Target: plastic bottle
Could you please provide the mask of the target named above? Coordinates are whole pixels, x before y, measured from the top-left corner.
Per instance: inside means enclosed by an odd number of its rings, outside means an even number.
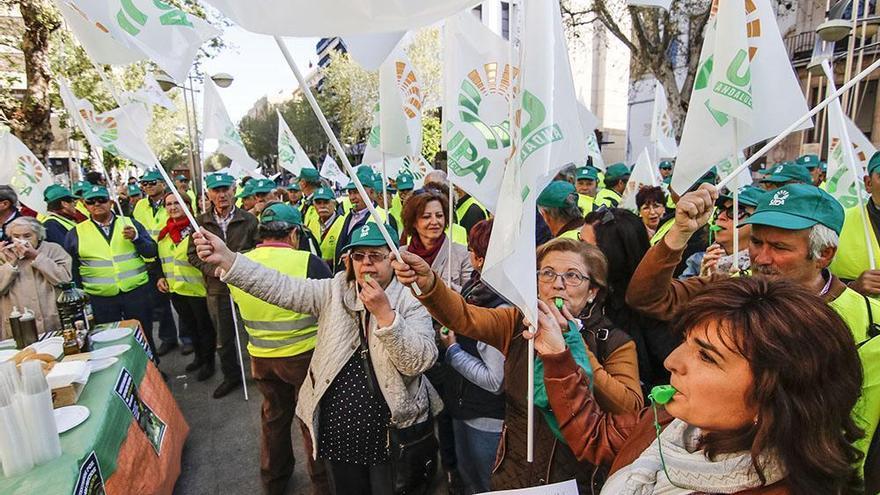
[[[80,347],[79,342],[77,337],[77,333],[75,328],[67,327],[63,329],[63,352],[65,356],[70,355],[76,354],[80,353]]]
[[[35,314],[27,308],[25,307],[24,312],[19,320],[22,341],[25,347],[30,345],[38,340],[37,329],[35,319]]]
[[[42,464],[60,456],[62,452],[53,410],[51,392],[38,360],[25,361],[21,366],[22,382],[22,392],[21,396],[23,409],[26,413],[27,429],[35,464]]]
[[[16,407],[16,400],[17,396],[10,383],[4,380],[0,380],[0,462],[2,462],[3,472],[6,477],[10,477],[25,473],[33,468],[34,464],[28,443],[27,430]],[[18,375],[13,365],[12,372]]]
[[[82,292],[77,289],[74,283],[64,283],[59,285],[61,292],[56,300],[57,306],[63,329],[75,327],[75,321],[80,320],[85,320],[83,309],[83,301]]]
[[[21,314],[18,309],[17,306],[13,306],[12,312],[10,313],[9,318],[10,329],[16,344],[16,348],[20,350],[24,348],[26,345],[22,343],[20,327],[20,320]]]

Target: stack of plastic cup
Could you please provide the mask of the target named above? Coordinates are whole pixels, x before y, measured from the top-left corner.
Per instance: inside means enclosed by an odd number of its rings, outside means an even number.
[[[42,370],[42,366],[39,361],[33,360],[22,363],[21,367],[22,395],[21,393],[22,407],[25,415],[34,463],[39,464],[47,462],[60,456],[62,452],[52,405],[51,392]]]
[[[18,373],[14,364],[10,362],[0,364],[0,462],[3,468],[3,473],[7,478],[28,472],[34,465],[28,440],[28,432],[22,416],[18,409],[16,387],[18,379]]]

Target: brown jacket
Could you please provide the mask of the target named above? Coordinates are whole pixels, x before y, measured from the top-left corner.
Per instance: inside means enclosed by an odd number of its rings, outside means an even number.
[[[526,463],[527,361],[527,343],[520,335],[522,329],[522,314],[515,308],[483,308],[468,304],[460,295],[446,287],[437,275],[435,286],[419,298],[434,318],[441,324],[462,335],[487,343],[500,350],[505,356],[505,430],[500,443],[492,480],[494,490],[520,488],[577,478],[582,494],[600,486],[595,482],[603,477],[593,465],[577,461],[569,448],[557,440],[539,413],[535,423],[534,463]],[[634,343],[628,342],[611,353],[603,365],[588,351],[593,369],[597,394],[606,394],[607,405],[632,411],[639,409],[642,405]]]
[[[15,305],[22,313],[26,307],[35,313],[35,320],[38,333],[61,329],[61,323],[56,304],[56,299],[59,293],[56,288],[59,284],[71,281],[72,259],[61,246],[52,242],[42,241],[37,250],[37,257],[33,260],[21,259],[16,270],[7,263],[0,265],[0,340],[12,337],[7,317]]]
[[[252,249],[258,244],[258,222],[255,216],[240,208],[236,207],[227,229],[225,236],[215,219],[212,208],[199,216],[197,220],[200,226],[223,239],[231,251],[241,253]],[[188,260],[191,265],[203,272],[208,295],[229,295],[228,287],[215,276],[217,266],[203,261],[196,255],[195,243],[190,242],[188,248]]]
[[[622,414],[611,414],[601,411],[589,390],[588,380],[582,368],[578,367],[568,349],[560,353],[541,356],[545,371],[545,384],[550,404],[569,447],[578,459],[603,467],[610,467],[609,473],[613,473],[635,461],[654,440],[656,433],[653,422],[653,413],[649,407],[636,413]],[[787,495],[791,493],[784,480],[771,486],[738,492],[742,495]],[[662,410],[659,416],[660,424],[664,427],[673,419]]]

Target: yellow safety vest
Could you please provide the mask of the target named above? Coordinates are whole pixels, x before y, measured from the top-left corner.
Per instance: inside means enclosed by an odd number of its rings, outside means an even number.
[[[580,233],[580,229],[574,229],[565,232],[556,237],[561,238],[563,238],[576,240],[580,240],[579,233]]]
[[[866,455],[880,418],[880,338],[869,339],[867,330],[870,322],[865,298],[854,290],[846,288],[842,294],[827,304],[842,318],[850,329],[857,346],[863,369],[863,377],[862,392],[853,412],[853,416],[859,427],[865,431],[865,436],[853,445]],[[868,302],[871,306],[874,322],[880,323],[880,302],[868,297]],[[860,466],[860,471],[863,467],[865,458],[863,456]]]
[[[403,224],[402,219],[402,210],[403,206],[399,195],[395,194],[391,199],[390,214],[394,217],[401,229]]]
[[[847,280],[855,280],[865,271],[870,269],[870,265],[861,214],[859,207],[855,206],[846,210],[844,224],[840,234],[837,252],[829,268],[834,275]],[[868,220],[871,236],[871,248],[876,259],[880,259],[880,247],[869,217]],[[864,215],[868,215],[867,210]]]
[[[484,206],[483,206],[472,197],[468,197],[456,208],[455,212],[457,220],[456,223],[460,223],[461,220],[467,212],[472,205],[477,205],[482,212],[485,219],[489,217],[488,213]]]
[[[90,213],[86,207],[85,206],[82,200],[77,200],[75,206],[76,209],[87,217],[90,218]]]
[[[340,237],[345,220],[345,216],[339,214],[321,240],[320,247],[322,254],[322,258],[333,264],[330,266],[335,266],[336,262],[335,256],[337,243]]]
[[[343,216],[347,215],[351,210],[353,205],[352,204],[350,199],[346,194],[340,201],[343,211]]]
[[[190,236],[185,237],[180,243],[175,245],[169,234],[157,243],[159,257],[161,261],[163,272],[171,293],[187,296],[206,297],[206,289],[202,272],[189,263],[187,253]]]
[[[168,215],[164,206],[160,206],[154,214],[149,198],[143,198],[136,203],[132,213],[133,218],[143,225],[153,239],[157,239],[160,231],[167,225]]]
[[[317,339],[317,318],[311,315],[298,313],[269,304],[230,285],[230,291],[239,308],[245,328],[248,333],[248,351],[252,357],[273,358],[294,356],[314,349]],[[243,255],[252,260],[292,277],[304,279],[307,275],[309,253],[291,248],[275,247],[258,247]]]
[[[450,234],[450,230],[449,226],[445,231],[445,234],[452,239],[453,243],[459,244],[463,246],[467,247],[467,239],[468,233],[464,227],[460,225],[456,224],[451,224],[451,236]]]
[[[109,243],[98,226],[91,221],[85,221],[75,226],[78,238],[78,253],[80,261],[79,271],[81,276],[84,290],[91,295],[106,297],[111,297],[123,292],[128,292],[148,283],[147,267],[137,252],[133,243],[123,236],[123,226],[133,226],[129,219],[117,216],[114,222],[111,239]]]
[[[600,206],[605,206],[609,208],[614,208],[618,207],[622,198],[617,192],[610,188],[606,188],[598,191],[598,192],[594,200],[594,204]]]
[[[195,193],[191,189],[187,189],[186,193],[190,200],[191,211],[194,215],[198,213],[197,203],[197,199]]]
[[[578,194],[578,204],[584,216],[593,211],[595,207],[594,198],[587,195],[582,194]]]
[[[47,221],[52,220],[56,221],[68,232],[77,225],[75,222],[67,218],[52,212],[50,212],[41,219],[40,218],[41,223],[45,225]]]
[[[652,246],[655,245],[662,240],[665,235],[671,228],[674,224],[675,217],[668,220],[660,226],[652,237],[650,243]]]
[[[309,205],[306,211],[303,215],[303,223],[312,233],[315,239],[321,239],[322,223],[318,214],[317,210],[314,205]]]

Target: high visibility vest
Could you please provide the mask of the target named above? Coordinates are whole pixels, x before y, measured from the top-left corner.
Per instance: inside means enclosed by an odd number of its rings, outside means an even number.
[[[165,278],[169,288],[169,292],[185,296],[200,297],[206,297],[206,289],[202,272],[189,263],[187,253],[190,237],[188,236],[175,245],[169,234],[157,243],[159,256]]]
[[[665,235],[671,228],[674,224],[675,217],[668,220],[660,226],[652,237],[650,243],[652,246],[655,245],[662,240]]]
[[[459,223],[472,205],[476,205],[482,211],[484,218],[488,218],[488,213],[484,206],[483,206],[472,197],[468,197],[457,207],[455,211],[456,217]]]
[[[123,227],[133,225],[128,218],[117,216],[114,222],[111,239],[109,243],[98,226],[91,221],[85,221],[75,226],[78,238],[78,253],[80,261],[79,270],[84,290],[91,295],[106,297],[111,297],[123,292],[128,292],[148,283],[147,267],[137,252],[133,243],[123,237]]]
[[[576,240],[580,240],[579,233],[580,233],[580,229],[573,229],[563,233],[556,237],[559,238],[563,238]]]
[[[342,234],[342,230],[345,220],[345,216],[341,215],[338,215],[319,243],[323,259],[329,262],[334,266],[336,262],[335,254],[338,240]]]
[[[829,268],[833,274],[841,278],[849,280],[855,280],[865,271],[870,269],[870,265],[861,214],[859,207],[855,206],[846,210],[844,224],[840,234],[837,252]],[[871,245],[875,259],[880,259],[880,247],[869,218],[868,223],[870,229]],[[868,215],[866,206],[864,215]]]
[[[467,239],[468,233],[464,227],[460,225],[456,224],[452,224],[445,230],[445,234],[455,243],[467,247]],[[451,229],[451,235],[450,232],[450,227]]]
[[[322,223],[318,214],[317,210],[313,204],[310,204],[303,216],[303,225],[310,230],[316,239],[321,239]]]
[[[77,225],[77,223],[67,218],[52,212],[50,212],[41,219],[40,218],[41,223],[45,225],[49,220],[55,220],[68,232]]]
[[[594,200],[594,204],[600,206],[605,206],[609,208],[617,208],[622,198],[614,189],[606,188],[598,191],[598,192]]]
[[[343,216],[348,215],[348,214],[351,210],[353,206],[350,199],[346,194],[340,201],[343,211]]]
[[[584,194],[578,194],[578,204],[584,216],[593,211],[595,207],[594,198]]]
[[[159,207],[154,214],[149,198],[143,198],[136,203],[132,213],[132,217],[144,226],[150,235],[154,240],[158,239],[159,232],[167,225],[168,215],[164,206]]]
[[[186,194],[189,197],[190,201],[191,211],[194,215],[198,213],[197,203],[197,199],[195,193],[191,189],[187,189]]]
[[[85,206],[82,200],[77,200],[75,206],[76,209],[87,217],[90,218],[90,213],[86,207]]]
[[[252,357],[273,358],[294,356],[314,349],[317,339],[317,318],[311,315],[299,313],[272,305],[242,291],[236,287],[230,286],[231,295],[239,307],[243,323],[248,334],[248,351]],[[258,247],[243,255],[251,260],[295,278],[306,279],[309,257],[309,253],[291,248],[277,247]]]
[[[399,195],[396,194],[391,197],[391,205],[389,209],[390,214],[394,217],[400,227],[403,225],[402,218],[402,210],[403,206]]]
[[[854,290],[846,288],[842,294],[827,304],[844,320],[852,333],[857,346],[863,370],[863,391],[853,411],[853,417],[860,428],[865,431],[865,436],[853,445],[866,455],[880,418],[880,338],[869,339],[867,329],[871,320],[868,314],[865,298]],[[880,323],[880,302],[868,297],[868,302],[871,306],[874,322]],[[861,466],[865,463],[862,457]]]

